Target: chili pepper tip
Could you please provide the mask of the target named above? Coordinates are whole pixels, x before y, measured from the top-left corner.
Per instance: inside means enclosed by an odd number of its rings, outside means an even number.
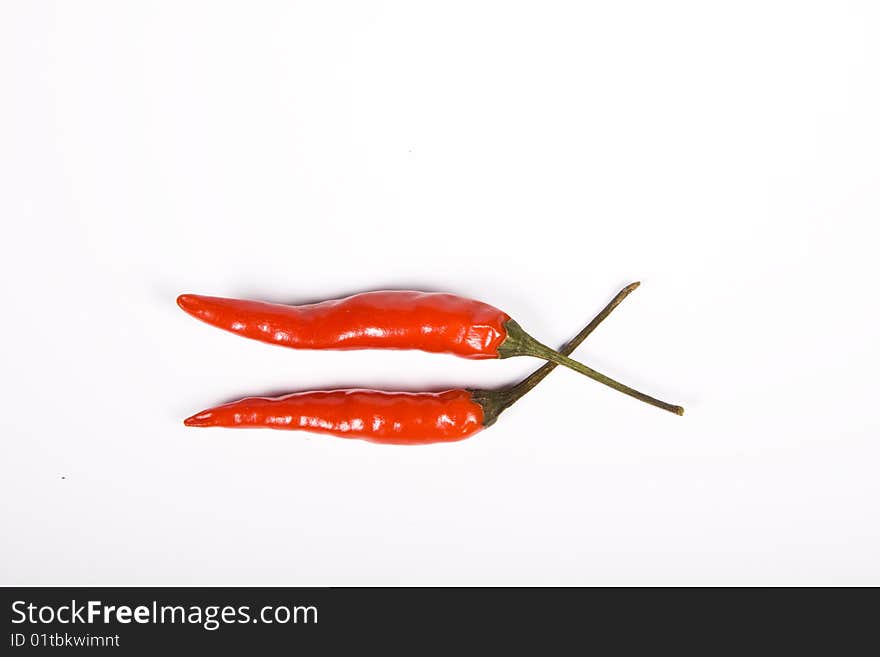
[[[184,424],[185,426],[196,427],[201,427],[214,426],[214,414],[208,411],[199,413],[185,419]]]
[[[185,311],[190,312],[193,307],[196,296],[189,294],[182,294],[177,297],[176,301],[178,306]]]

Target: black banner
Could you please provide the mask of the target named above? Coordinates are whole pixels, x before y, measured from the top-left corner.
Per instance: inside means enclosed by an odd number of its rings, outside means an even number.
[[[847,644],[858,645],[871,626],[877,610],[875,589],[646,589],[274,588],[3,588],[6,655],[87,650],[118,654],[155,654],[159,651],[246,651],[275,648],[325,654],[344,649],[373,649],[411,654],[439,648],[469,652],[476,648],[533,647],[542,654],[579,649],[696,648],[711,651],[721,648],[789,648],[804,641],[814,648],[824,645],[838,653]]]

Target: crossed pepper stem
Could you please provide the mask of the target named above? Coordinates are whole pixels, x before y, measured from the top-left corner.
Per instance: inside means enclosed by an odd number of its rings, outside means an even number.
[[[588,325],[559,351],[554,350],[538,341],[525,332],[515,321],[510,320],[507,325],[510,355],[528,355],[544,359],[548,362],[522,381],[505,391],[504,404],[505,408],[525,394],[541,381],[558,365],[563,365],[614,389],[651,405],[682,416],[684,412],[683,407],[664,402],[623,384],[567,356],[586,339],[593,331],[640,283],[636,281],[622,289]]]

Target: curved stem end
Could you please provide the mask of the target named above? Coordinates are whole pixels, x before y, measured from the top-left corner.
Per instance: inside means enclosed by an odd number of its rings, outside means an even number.
[[[683,415],[684,411],[682,407],[664,402],[627,386],[599,372],[552,349],[541,343],[524,331],[518,323],[511,319],[506,322],[505,326],[508,333],[507,337],[499,348],[499,358],[518,356],[534,356],[567,367],[620,392],[640,400],[646,403],[678,415]]]

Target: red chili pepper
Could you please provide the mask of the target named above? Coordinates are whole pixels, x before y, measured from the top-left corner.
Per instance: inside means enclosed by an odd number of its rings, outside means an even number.
[[[252,397],[203,411],[185,420],[186,426],[256,427],[291,430],[302,430],[387,444],[405,444],[409,445],[456,441],[468,438],[493,423],[502,412],[535,386],[556,367],[556,363],[547,363],[518,384],[499,390],[470,390],[458,389],[435,393],[387,392],[355,389],[303,392],[273,398]],[[565,354],[571,353],[639,283],[634,283],[623,290],[571,341],[560,351]],[[684,411],[679,407],[674,407],[679,414]]]
[[[408,291],[379,291],[359,294],[342,299],[297,306],[187,294],[178,297],[177,302],[184,311],[209,324],[249,338],[293,348],[322,349],[359,349],[372,348],[411,349],[452,354],[473,359],[505,358],[517,356],[533,356],[568,367],[628,395],[672,412],[678,412],[678,408],[632,389],[544,345],[528,334],[509,315],[487,304],[449,294]]]
[[[467,390],[452,390],[436,393],[415,393],[352,389],[301,392],[273,398],[252,397],[204,411],[185,420],[186,426],[259,427],[293,430],[302,430],[344,437],[356,437],[387,444],[421,444],[456,441],[469,437],[483,428],[484,414],[482,407]]]
[[[508,315],[490,305],[449,294],[408,291],[380,291],[359,294],[342,299],[297,306],[187,294],[178,297],[177,302],[184,311],[209,324],[249,338],[293,348],[318,349],[416,349],[430,352],[449,353],[472,359],[498,358],[500,347],[507,336],[505,325],[510,319]]]

